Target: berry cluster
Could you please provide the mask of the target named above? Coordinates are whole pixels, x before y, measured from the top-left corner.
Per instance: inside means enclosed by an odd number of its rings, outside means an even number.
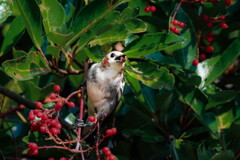
[[[158,9],[154,6],[149,6],[149,5],[145,7],[144,10],[146,12],[156,12],[157,10]]]
[[[207,23],[206,25],[208,26],[206,27],[210,29],[214,27],[214,25],[218,25],[221,27],[219,28],[226,29],[228,28],[228,26],[226,22],[225,24],[226,16],[223,15],[218,17],[214,17],[206,16],[207,15],[203,16],[203,20]]]
[[[48,130],[51,134],[55,135],[59,134],[61,130],[62,127],[57,118],[53,119],[45,112],[41,110],[37,109],[34,110],[29,112],[28,119],[29,117],[30,123],[30,130],[35,132],[38,131],[42,133],[46,133]]]
[[[176,34],[179,34],[180,33],[180,29],[178,28],[183,28],[187,25],[183,22],[181,22],[177,20],[173,19],[172,22],[172,24],[169,29],[171,29],[169,30]]]
[[[47,102],[55,103],[54,107],[51,109],[45,109],[42,102],[35,102],[36,108],[38,109],[31,110],[28,115],[28,119],[30,120],[30,130],[34,132],[38,131],[42,133],[46,133],[50,136],[52,135],[54,136],[60,134],[62,127],[62,126],[58,120],[58,116],[54,116],[57,115],[54,113],[58,113],[59,116],[59,112],[66,103],[69,108],[71,108],[75,107],[75,106],[74,102],[68,101],[69,99],[72,95],[67,98],[64,98],[59,95],[60,90],[61,92],[61,88],[59,85],[55,85],[52,90],[55,92],[50,93],[48,97],[44,101],[44,103],[49,103]],[[36,155],[38,154],[38,150],[35,143],[29,143],[29,147],[30,149],[28,153],[28,155]],[[25,108],[23,107],[25,106],[21,105],[18,107]]]
[[[36,143],[30,142],[28,145],[29,151],[28,149],[28,153],[27,151],[28,156],[38,155],[38,145]]]
[[[111,152],[111,151],[108,147],[104,147],[102,150],[102,151],[106,157],[105,160],[116,160],[116,158]]]
[[[107,129],[105,132],[106,137],[107,136],[111,136],[116,134],[117,133],[117,129],[115,128],[110,128],[112,129]]]

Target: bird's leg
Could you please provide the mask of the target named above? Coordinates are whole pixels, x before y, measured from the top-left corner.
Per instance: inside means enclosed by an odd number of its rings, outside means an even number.
[[[107,117],[107,114],[103,112],[102,113],[101,111],[96,114],[97,119],[102,120],[106,117]]]
[[[84,127],[93,125],[93,123],[91,122],[84,123],[84,121],[82,120],[78,120],[80,119],[76,120],[79,121],[74,124],[73,125],[74,128]]]

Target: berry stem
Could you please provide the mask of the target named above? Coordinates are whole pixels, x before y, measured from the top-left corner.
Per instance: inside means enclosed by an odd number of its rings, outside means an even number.
[[[183,1],[184,0],[181,0],[176,9],[173,15],[172,20],[174,20],[178,11],[180,8]]]
[[[73,96],[79,93],[81,93],[81,90],[77,90],[79,91],[76,91],[72,93],[66,98],[66,101],[67,103],[69,99]]]
[[[84,101],[84,93],[85,95],[84,91],[84,87],[83,86],[79,93],[81,92],[80,104],[79,115],[79,120],[82,120],[83,118]],[[76,145],[76,149],[79,150],[79,149],[82,150],[82,145],[80,144],[81,136],[82,129],[80,126],[78,129],[77,136],[77,140],[78,140]],[[83,152],[81,152],[81,154],[82,160],[86,160],[85,159]],[[76,95],[78,91],[75,91],[77,92],[74,92]],[[70,94],[69,96],[71,96]]]

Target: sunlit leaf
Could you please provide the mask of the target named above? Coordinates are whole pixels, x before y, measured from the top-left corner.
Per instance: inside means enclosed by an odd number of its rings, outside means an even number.
[[[7,0],[1,0],[0,5],[0,24],[4,22],[10,15],[11,17],[12,11],[12,5],[11,1]]]
[[[34,76],[40,75],[42,74],[46,74],[51,71],[50,70],[49,66],[46,63],[42,56],[39,52],[30,52],[27,56],[21,57],[20,58],[6,61],[2,64],[4,68],[6,73],[11,77],[18,80],[28,80],[34,78]]]
[[[240,39],[236,39],[223,53],[219,55],[208,60],[206,60],[199,64],[197,68],[197,74],[202,77],[202,82],[201,87],[205,86],[211,83],[219,77],[234,61],[240,54]]]
[[[139,80],[144,84],[150,87],[155,89],[160,88],[164,86],[169,89],[171,89],[173,86],[175,82],[175,79],[172,73],[171,72],[170,74],[168,69],[164,67],[160,67],[160,68],[156,65],[146,62],[141,62],[143,63],[137,62],[132,62],[128,67],[127,65],[126,71],[129,75]]]
[[[67,44],[68,45],[72,43],[78,39],[82,34],[87,32],[90,28],[98,22],[114,9],[119,5],[123,3],[129,1],[127,0],[120,0],[112,6],[108,6],[108,1],[106,0],[98,0],[92,2],[82,9],[80,13],[77,16],[73,23],[72,32],[73,30],[74,34]],[[98,6],[97,8],[95,7]]]
[[[145,34],[140,38],[134,41],[127,46],[123,51],[125,53],[126,53],[128,58],[137,57],[138,57],[156,52],[157,51],[163,50],[169,47],[171,47],[178,44],[182,42],[183,39],[180,37],[173,34],[163,33],[148,33],[150,34]]]

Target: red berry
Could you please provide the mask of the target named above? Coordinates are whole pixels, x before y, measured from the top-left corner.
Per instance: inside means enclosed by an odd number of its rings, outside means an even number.
[[[111,155],[109,156],[109,160],[116,160],[115,156]]]
[[[39,126],[38,125],[38,123],[34,121],[29,124],[33,127]]]
[[[145,12],[150,12],[151,11],[151,7],[150,6],[146,6],[144,9]]]
[[[61,157],[60,160],[67,160],[67,158],[63,157]]]
[[[40,102],[35,102],[37,108],[42,108],[42,103]]]
[[[89,116],[88,119],[90,122],[95,122],[96,119],[95,116]]]
[[[152,12],[156,12],[157,8],[154,6],[150,6],[150,11]]]
[[[199,62],[199,60],[198,59],[194,59],[192,62],[193,67],[194,66],[197,66]]]
[[[42,112],[38,112],[37,115],[38,118],[42,118],[42,114],[43,116]]]
[[[208,22],[210,20],[209,16],[204,16],[203,18],[205,22]]]
[[[230,6],[232,3],[232,1],[230,0],[225,0],[225,2],[226,6]]]
[[[179,23],[179,27],[183,28],[187,25],[185,23],[181,22]]]
[[[228,27],[229,26],[225,23],[221,23],[220,26],[222,29],[227,29]]]
[[[38,150],[34,150],[32,154],[33,155],[38,155],[39,151],[38,153]]]
[[[61,91],[61,87],[58,85],[54,85],[54,91],[59,93]]]
[[[212,43],[214,40],[214,38],[212,37],[207,37],[207,39],[206,39],[208,43]]]
[[[117,133],[117,129],[116,128],[112,128],[111,131],[112,131],[112,135],[118,134]]]
[[[172,20],[172,24],[176,26],[178,26],[180,22],[177,20]]]
[[[43,113],[41,119],[41,120],[46,121],[48,119],[48,115]]]
[[[106,136],[111,136],[112,134],[112,130],[111,129],[107,129],[105,132]]]
[[[173,31],[177,28],[173,26],[170,26],[169,30],[170,28],[170,31]]]
[[[206,0],[201,0],[201,2],[206,2]]]
[[[28,148],[31,150],[37,150],[38,149],[38,145],[35,143],[31,142],[28,144]]]
[[[200,54],[199,57],[199,59],[203,61],[204,60],[206,59],[206,55],[204,54]]]
[[[212,53],[214,49],[212,46],[207,46],[205,49],[206,52],[208,53]]]
[[[69,108],[74,108],[75,107],[75,103],[73,102],[68,102],[67,104]]]
[[[36,109],[34,109],[33,112],[36,116],[38,114],[40,110]]]
[[[28,117],[29,120],[34,120],[35,119],[35,115],[31,114],[29,114]]]
[[[55,125],[56,129],[61,129],[62,127],[62,126],[59,122]]]
[[[50,123],[50,125],[54,127],[59,123],[57,119],[52,119]]]
[[[218,18],[223,21],[226,19],[226,18],[227,17],[223,15]]]
[[[50,93],[49,98],[53,100],[55,100],[57,96],[55,93]]]
[[[59,130],[53,127],[49,129],[50,133],[54,135],[55,135],[59,134]]]
[[[102,151],[104,154],[109,151],[111,150],[107,147],[104,147],[102,150]]]
[[[63,103],[59,101],[55,104],[54,109],[57,111],[61,110],[61,109],[63,105]]]
[[[208,22],[210,23],[207,23],[207,28],[211,29],[213,27],[213,23],[212,22]]]
[[[38,155],[38,150],[28,150],[27,155],[29,156]]]
[[[41,126],[39,129],[39,130],[41,133],[45,133],[47,129],[46,126]]]
[[[48,158],[48,160],[56,160],[53,158]]]
[[[103,153],[108,157],[112,155],[112,154],[110,150],[106,152]]]
[[[181,31],[177,28],[173,31],[175,34],[179,34],[180,32]]]
[[[26,107],[22,104],[21,103],[18,107],[20,108],[18,109],[24,109]]]

